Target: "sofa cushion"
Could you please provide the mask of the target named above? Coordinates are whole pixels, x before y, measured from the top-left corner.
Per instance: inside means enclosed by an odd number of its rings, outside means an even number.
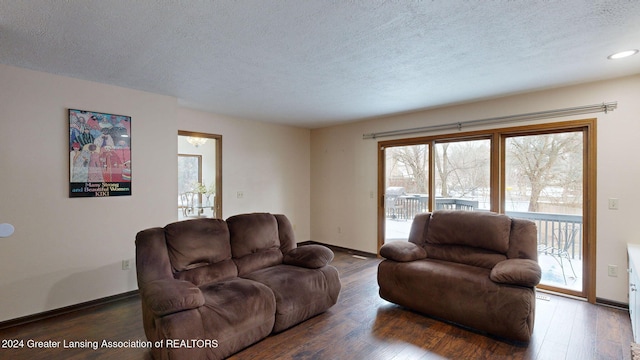
[[[429,222],[431,218],[431,213],[422,213],[416,215],[412,223],[408,240],[411,242],[421,246],[425,244],[427,231],[429,226]]]
[[[275,214],[274,217],[276,218],[278,225],[278,232],[280,243],[280,251],[284,254],[298,246],[295,240],[295,236],[294,232],[293,227],[289,220],[285,215],[279,214]]]
[[[509,248],[509,237],[511,226],[511,219],[506,215],[488,212],[464,211],[453,211],[444,210],[432,212],[426,237],[426,242],[431,244],[450,245],[463,245],[490,250],[505,254]]]
[[[231,252],[234,260],[238,268],[238,273],[241,275],[263,268],[275,265],[282,263],[283,255],[280,249],[280,244],[277,219],[271,214],[265,213],[254,213],[252,214],[243,214],[230,217],[226,220],[230,234]]]
[[[222,280],[237,276],[237,270],[231,260],[231,252],[229,231],[227,225],[223,220],[206,218],[183,221],[170,224],[164,228],[169,258],[173,269],[175,278],[191,281],[198,285],[208,282]]]
[[[492,270],[490,274],[490,279],[495,282],[499,283],[531,287],[537,286],[541,279],[541,269],[539,265],[536,261],[527,259],[510,259],[498,263]]]
[[[205,304],[205,300],[199,288],[190,282],[171,279],[154,280],[147,284],[142,295],[143,300],[150,308],[156,316],[162,316],[181,311],[193,309],[196,309]]]
[[[138,285],[141,289],[150,281],[162,279],[169,279],[173,278],[173,271],[171,263],[169,259],[164,228],[159,227],[155,227],[140,231],[136,235],[135,241],[136,249],[136,270]]]
[[[221,220],[208,218],[206,219],[196,219],[177,222],[164,226],[169,255],[172,266],[175,271],[182,271],[214,263],[231,258],[231,249],[229,243],[229,233],[225,222]]]
[[[427,253],[424,248],[418,245],[411,242],[399,241],[395,241],[384,244],[380,249],[380,256],[392,260],[402,262],[412,261],[420,259],[423,259],[427,257]]]
[[[196,329],[201,328],[204,333],[203,339],[218,339],[218,347],[204,349],[209,351],[206,355],[198,358],[207,359],[222,359],[264,338],[272,331],[275,319],[275,299],[271,290],[263,284],[240,278],[235,278],[231,280],[204,285],[200,287],[206,304],[199,309],[201,322],[185,322],[181,324],[183,327]],[[198,337],[192,335],[185,339],[197,339]],[[196,357],[189,356],[184,359],[191,359]]]
[[[278,265],[259,270],[246,275],[247,278],[264,284],[272,290],[275,296],[276,304],[276,316],[273,332],[279,332],[288,328],[324,311],[336,303],[340,288],[340,284],[337,269],[329,265],[319,269],[310,269],[288,265]]]
[[[284,255],[283,263],[291,265],[314,269],[320,268],[329,264],[334,259],[334,253],[327,247],[320,245],[306,245],[291,250]]]
[[[235,263],[230,258],[217,263],[201,266],[191,269],[175,273],[173,278],[188,281],[196,285],[201,285],[213,282],[227,280],[237,276],[237,268]]]
[[[532,221],[527,219],[513,218],[512,221],[512,226],[510,234],[510,246],[507,255],[508,258],[513,259],[517,258],[522,259],[529,259],[537,261],[538,256],[537,247],[537,229],[536,224]]]

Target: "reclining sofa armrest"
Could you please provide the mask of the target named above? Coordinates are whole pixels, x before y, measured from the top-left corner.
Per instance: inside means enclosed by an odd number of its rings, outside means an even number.
[[[306,245],[289,250],[284,256],[283,261],[284,264],[314,269],[321,268],[329,264],[334,259],[334,253],[327,247],[320,245]]]
[[[422,247],[414,243],[406,241],[393,241],[395,242],[390,242],[383,245],[380,250],[380,256],[390,260],[393,260],[399,262],[408,262],[427,258],[426,250]]]
[[[490,274],[490,279],[497,283],[530,287],[534,287],[539,284],[541,277],[541,269],[539,265],[536,261],[528,259],[507,259],[496,264],[493,268]]]
[[[186,310],[195,309],[204,305],[205,300],[201,290],[192,283],[187,281],[171,279],[162,279],[152,281],[146,284],[141,292],[143,302],[147,304],[152,311],[157,316],[162,316]]]

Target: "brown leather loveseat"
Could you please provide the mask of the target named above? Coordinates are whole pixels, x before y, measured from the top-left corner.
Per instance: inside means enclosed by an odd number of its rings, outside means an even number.
[[[236,215],[224,221],[216,219],[198,219],[176,222],[161,228],[152,228],[139,232],[136,237],[136,254],[137,276],[142,302],[144,331],[152,344],[151,351],[155,359],[219,359],[224,358],[264,338],[273,332],[279,332],[323,312],[336,303],[341,287],[337,269],[329,264],[334,254],[330,249],[319,245],[297,246],[291,224],[285,216],[265,213]]]
[[[380,250],[380,255],[386,259],[379,264],[378,275],[379,293],[382,298],[418,312],[516,342],[529,342],[533,330],[535,310],[535,287],[541,279],[541,270],[537,262],[537,242],[536,227],[533,222],[496,213],[468,211],[438,211],[431,213],[419,214],[414,219],[408,241],[387,242]]]

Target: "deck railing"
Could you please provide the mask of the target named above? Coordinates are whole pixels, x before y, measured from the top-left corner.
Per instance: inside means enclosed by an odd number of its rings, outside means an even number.
[[[461,210],[472,211],[478,208],[478,201],[461,199],[451,198],[436,198],[436,209],[439,210],[445,209],[450,210]]]
[[[428,197],[421,195],[404,195],[402,196],[387,196],[385,205],[386,215],[389,218],[411,220],[418,214],[423,213],[428,211]],[[453,198],[436,198],[436,209],[441,210],[445,209],[450,210],[463,210],[472,211],[478,208],[478,201]]]
[[[505,213],[510,217],[528,219],[536,223],[538,230],[538,248],[541,253],[557,256],[561,256],[572,260],[576,259],[581,260],[583,251],[582,244],[583,229],[582,224],[582,216],[550,213],[518,212],[509,211]],[[428,197],[421,195],[404,195],[386,199],[385,209],[387,218],[403,220],[411,220],[419,213],[428,212]],[[448,209],[453,210],[482,211],[478,209],[478,201],[452,198],[436,198],[436,210]]]
[[[538,245],[541,253],[563,256],[573,259],[581,260],[583,252],[582,244],[583,228],[581,215],[570,215],[550,213],[517,212],[507,211],[507,215],[514,218],[522,218],[531,220],[536,223],[538,230]]]

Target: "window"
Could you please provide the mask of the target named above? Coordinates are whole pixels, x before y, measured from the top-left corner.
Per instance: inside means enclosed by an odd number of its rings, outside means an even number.
[[[222,156],[222,137],[218,135],[179,131],[178,138],[178,219],[198,217],[207,217],[222,218],[221,188],[222,170],[221,162]]]
[[[178,192],[183,193],[188,191],[192,191],[195,185],[202,182],[202,155],[196,155],[178,154]]]

